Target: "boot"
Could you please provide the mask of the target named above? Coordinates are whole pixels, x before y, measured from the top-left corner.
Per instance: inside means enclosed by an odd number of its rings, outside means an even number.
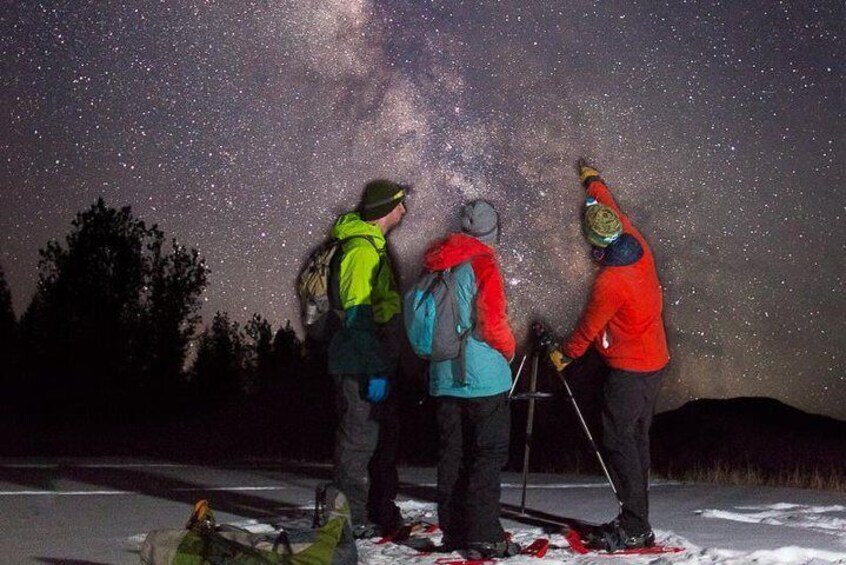
[[[623,540],[624,547],[627,549],[643,548],[652,547],[655,545],[655,536],[653,530],[648,531],[640,534],[630,535],[626,536]]]
[[[615,521],[603,525],[599,531],[591,532],[584,536],[585,545],[591,548],[611,552],[629,549],[637,549],[655,546],[655,539],[654,532],[651,530],[637,534],[630,534],[625,531],[616,519]]]
[[[467,544],[465,551],[467,560],[477,560],[494,559],[514,556],[520,553],[521,549],[520,545],[514,542],[504,540],[499,542],[475,542]]]

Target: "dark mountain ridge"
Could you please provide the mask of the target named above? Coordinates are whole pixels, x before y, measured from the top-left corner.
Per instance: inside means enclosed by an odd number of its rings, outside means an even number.
[[[766,476],[794,472],[841,472],[846,465],[846,421],[805,412],[774,399],[761,397],[740,397],[729,399],[703,399],[689,402],[677,409],[656,414],[652,430],[653,462],[657,470],[687,470],[701,468],[712,468],[719,465],[729,468],[752,468]]]

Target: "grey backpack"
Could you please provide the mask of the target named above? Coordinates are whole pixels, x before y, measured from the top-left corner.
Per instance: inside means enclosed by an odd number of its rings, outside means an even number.
[[[459,382],[464,385],[464,350],[472,325],[463,326],[460,317],[456,287],[454,268],[441,271],[425,271],[404,297],[404,319],[407,336],[413,349],[418,356],[435,362],[456,359],[460,362],[456,372]]]

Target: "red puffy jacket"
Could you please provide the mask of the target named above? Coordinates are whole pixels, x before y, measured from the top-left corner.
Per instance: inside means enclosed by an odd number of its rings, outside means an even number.
[[[643,248],[643,256],[631,265],[601,267],[592,288],[590,299],[576,328],[563,346],[563,353],[573,359],[583,355],[592,342],[610,368],[639,372],[649,372],[661,369],[669,362],[669,356],[662,316],[662,290],[657,274],[654,259],[647,242],[626,216],[622,213],[606,185],[600,180],[592,180],[587,187],[587,193],[601,203],[614,209],[620,218],[624,232],[633,235]]]

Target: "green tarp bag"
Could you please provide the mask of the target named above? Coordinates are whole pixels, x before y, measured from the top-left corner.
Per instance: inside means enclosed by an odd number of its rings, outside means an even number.
[[[318,487],[315,512],[315,528],[310,530],[284,530],[267,534],[257,534],[232,526],[217,524],[206,500],[198,501],[185,528],[180,530],[166,529],[153,531],[147,535],[141,547],[140,556],[143,565],[357,565],[357,552],[351,528],[349,505],[344,494],[329,485]]]

